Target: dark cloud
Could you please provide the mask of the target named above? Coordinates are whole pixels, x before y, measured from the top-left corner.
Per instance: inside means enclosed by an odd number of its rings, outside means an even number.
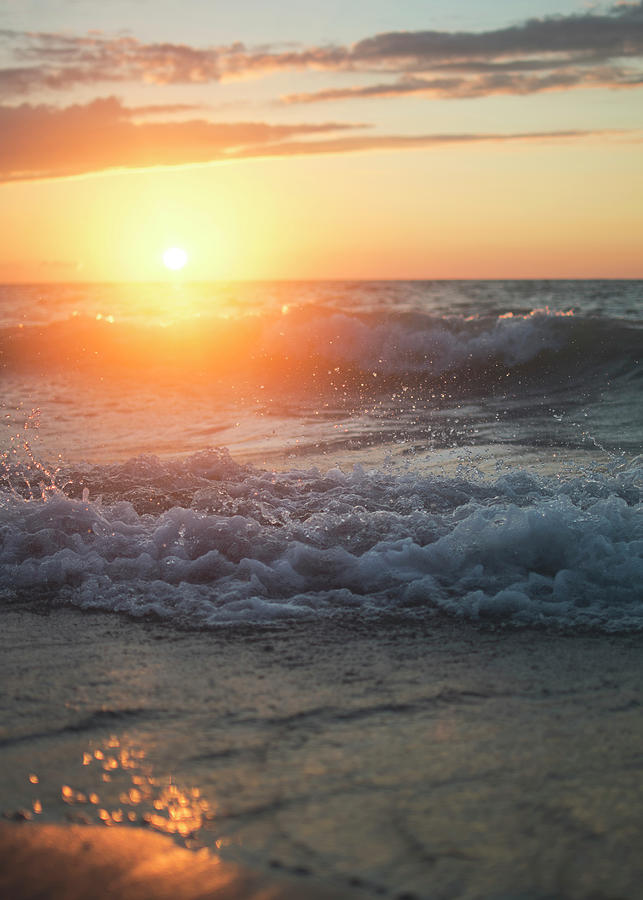
[[[479,96],[497,91],[517,93],[588,86],[629,87],[639,85],[642,77],[643,39],[643,2],[616,4],[606,11],[535,19],[504,28],[481,32],[448,32],[440,31],[390,32],[369,37],[349,47],[333,45],[297,48],[248,47],[241,43],[201,48],[179,43],[144,43],[129,35],[112,37],[97,32],[83,36],[9,31],[0,32],[0,37],[13,59],[13,64],[0,71],[0,94],[12,98],[42,89],[63,90],[78,85],[113,82],[146,82],[160,85],[207,83],[242,77],[258,77],[277,71],[297,70],[356,71],[406,76],[406,80],[360,89],[329,90],[289,96],[287,102],[305,102],[364,96],[393,96],[405,93],[423,93],[441,96]],[[543,78],[516,77],[531,72],[543,72]],[[453,76],[451,87],[445,76]]]
[[[570,68],[537,76],[528,76],[509,70],[496,70],[491,73],[474,77],[426,78],[407,76],[390,83],[377,83],[371,85],[323,90],[317,92],[286,95],[280,99],[285,103],[308,103],[361,98],[376,98],[415,95],[454,99],[481,97],[496,94],[527,94],[584,87],[635,87],[643,84],[643,73],[629,71],[621,68],[604,66],[590,71]]]
[[[351,69],[396,73],[401,76],[394,81],[287,95],[281,99],[287,103],[304,103],[372,97],[391,97],[414,94],[442,98],[470,98],[502,93],[523,94],[588,87],[627,88],[640,86],[643,82],[643,3],[616,4],[608,13],[562,16],[530,20],[520,25],[480,33],[426,31],[385,33],[359,42],[351,48],[349,60]]]
[[[448,144],[578,139],[606,132],[570,131],[520,134],[354,135],[345,137],[331,134],[363,126],[332,123],[313,125],[272,125],[260,122],[238,123],[213,123],[202,120],[147,122],[135,122],[142,109],[149,115],[151,108],[128,108],[113,97],[61,109],[40,105],[0,106],[0,182],[71,176],[113,169],[179,165],[258,157],[357,152],[372,150],[414,148]]]
[[[482,58],[494,59],[512,56],[543,54],[569,54],[589,53],[604,60],[624,56],[640,56],[643,51],[643,3],[612,8],[609,14],[588,13],[583,15],[558,16],[541,19],[532,19],[520,25],[478,33],[457,32],[451,33],[433,31],[384,33],[357,43],[352,49],[352,60],[384,62],[392,65],[420,69],[440,61],[459,59],[466,60]]]

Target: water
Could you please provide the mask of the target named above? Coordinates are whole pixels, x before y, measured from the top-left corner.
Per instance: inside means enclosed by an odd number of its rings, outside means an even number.
[[[642,282],[459,282],[184,285],[177,284],[9,286],[0,289],[0,351],[4,423],[0,475],[0,811],[51,823],[78,821],[132,829],[146,826],[270,872],[312,872],[339,897],[358,885],[360,896],[466,900],[640,895],[640,718],[643,623],[642,410],[640,385]]]
[[[446,615],[474,622],[627,631],[642,629],[643,527],[640,500],[643,406],[640,401],[641,282],[378,282],[202,285],[94,285],[6,286],[0,295],[5,420],[0,584],[6,598],[39,595],[78,607],[157,617],[184,629],[353,616],[370,619],[387,614],[414,620]]]

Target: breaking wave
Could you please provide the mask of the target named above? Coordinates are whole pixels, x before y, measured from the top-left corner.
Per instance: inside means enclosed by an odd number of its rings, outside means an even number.
[[[0,356],[4,371],[60,369],[103,376],[136,373],[138,381],[170,373],[174,379],[183,375],[191,380],[225,378],[259,380],[284,385],[307,383],[363,386],[364,377],[375,391],[373,376],[379,377],[382,391],[400,381],[433,381],[459,377],[483,391],[488,377],[502,379],[512,370],[523,376],[572,378],[593,373],[603,376],[635,372],[641,348],[641,327],[623,319],[594,319],[541,308],[523,315],[437,317],[418,312],[358,314],[311,306],[289,312],[225,319],[213,317],[186,321],[166,327],[79,317],[42,325],[23,325],[0,330]]]
[[[181,628],[215,628],[244,623],[261,624],[342,616],[374,617],[393,615],[410,620],[445,615],[477,623],[618,631],[643,630],[643,517],[641,513],[641,459],[605,471],[547,478],[518,469],[489,481],[466,474],[450,478],[413,472],[293,470],[277,473],[238,464],[223,450],[209,450],[173,462],[142,456],[123,465],[82,467],[60,474],[38,494],[27,491],[28,472],[5,469],[0,497],[0,589],[5,602],[28,597],[90,609],[160,618]]]

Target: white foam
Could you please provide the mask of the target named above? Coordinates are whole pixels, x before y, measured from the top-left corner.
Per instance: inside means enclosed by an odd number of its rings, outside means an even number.
[[[589,627],[606,631],[643,629],[643,519],[640,502],[640,468],[568,478],[541,478],[523,471],[512,472],[492,482],[361,470],[265,472],[235,465],[225,454],[205,453],[171,464],[148,457],[102,471],[111,483],[144,484],[162,479],[169,489],[193,485],[193,508],[173,507],[158,515],[137,513],[131,502],[70,499],[58,490],[45,501],[6,494],[0,506],[0,587],[5,595],[52,596],[80,607],[156,616],[190,627],[211,627],[237,622],[264,622],[350,613],[369,616],[392,611],[411,618],[443,612],[463,619],[521,625],[553,624],[570,628]]]

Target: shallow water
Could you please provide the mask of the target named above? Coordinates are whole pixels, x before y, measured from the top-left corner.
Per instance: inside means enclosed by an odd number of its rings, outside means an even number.
[[[22,809],[35,820],[104,823],[112,827],[149,827],[265,871],[299,874],[306,897],[306,872],[340,892],[358,884],[366,897],[464,898],[637,897],[643,873],[638,848],[640,829],[641,637],[561,636],[539,632],[480,633],[459,623],[419,629],[391,621],[376,626],[300,625],[267,630],[243,629],[178,633],[164,626],[66,610],[51,612],[44,603],[37,614],[32,605],[5,610],[1,669],[5,695],[0,736],[0,793],[4,810]]]

